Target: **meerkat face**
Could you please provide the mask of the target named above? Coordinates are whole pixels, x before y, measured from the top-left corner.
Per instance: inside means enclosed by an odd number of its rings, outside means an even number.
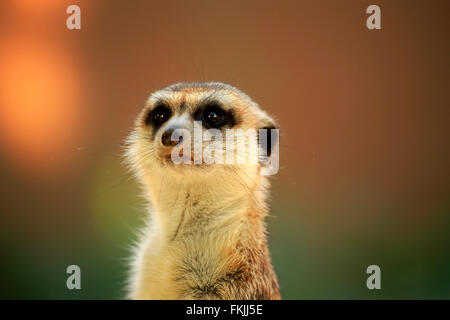
[[[232,86],[220,83],[179,83],[165,88],[152,94],[136,120],[134,129],[128,139],[127,158],[139,174],[144,174],[152,170],[167,170],[164,174],[198,174],[198,170],[202,170],[202,176],[213,174],[217,176],[229,170],[245,170],[247,174],[257,174],[266,159],[272,155],[274,147],[274,134],[276,134],[274,121],[245,94]]]

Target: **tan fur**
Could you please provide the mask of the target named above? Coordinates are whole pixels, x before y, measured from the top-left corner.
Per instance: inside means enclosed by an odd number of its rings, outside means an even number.
[[[127,141],[127,160],[143,187],[144,193],[152,206],[147,226],[142,235],[133,259],[129,296],[133,299],[280,299],[277,280],[269,258],[264,220],[267,212],[266,201],[268,182],[266,177],[261,175],[259,165],[175,165],[162,160],[159,145],[161,128],[153,134],[144,123],[145,116],[158,100],[164,99],[177,117],[184,121],[202,99],[209,97],[220,100],[226,108],[232,108],[237,120],[237,128],[247,129],[252,128],[257,129],[274,123],[247,95],[232,87],[219,83],[190,84],[183,83],[171,86],[152,94],[142,112],[137,118],[134,129]]]

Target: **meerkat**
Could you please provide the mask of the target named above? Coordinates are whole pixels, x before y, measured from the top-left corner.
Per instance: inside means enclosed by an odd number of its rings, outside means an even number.
[[[205,129],[214,129],[222,131],[229,129],[276,129],[274,120],[243,92],[229,85],[216,82],[202,83],[178,83],[157,91],[150,96],[137,118],[133,129],[126,141],[126,160],[138,180],[149,203],[148,223],[142,232],[133,255],[128,292],[131,299],[239,299],[280,299],[278,281],[271,262],[267,243],[265,219],[268,213],[267,201],[269,184],[268,177],[260,173],[264,164],[261,160],[254,164],[174,164],[169,155],[173,148],[183,143],[192,143],[181,139],[169,139],[174,129],[181,128],[192,133],[194,121],[199,121]],[[270,153],[272,147],[269,141],[266,152]]]

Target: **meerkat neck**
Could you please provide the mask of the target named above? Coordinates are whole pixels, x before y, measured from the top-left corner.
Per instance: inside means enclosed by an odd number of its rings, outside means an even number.
[[[159,226],[158,230],[164,233],[164,237],[169,241],[175,240],[193,227],[199,232],[204,231],[211,231],[221,228],[225,225],[245,226],[246,223],[251,223],[252,227],[247,230],[252,233],[264,233],[263,220],[266,213],[265,195],[262,186],[257,184],[250,186],[241,182],[235,182],[219,183],[215,181],[199,183],[198,181],[187,183],[162,177],[156,182],[153,176],[153,182],[147,183],[150,200],[153,205],[152,218]]]

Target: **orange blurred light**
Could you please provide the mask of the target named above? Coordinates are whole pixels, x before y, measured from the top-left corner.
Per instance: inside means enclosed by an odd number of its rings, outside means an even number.
[[[0,47],[0,60],[2,64],[0,76],[0,135],[1,143],[6,146],[6,153],[30,169],[49,169],[64,166],[67,159],[61,157],[77,134],[76,130],[79,117],[79,95],[77,71],[70,59],[70,54],[63,52],[60,48],[36,41],[28,36],[19,37],[18,34],[9,36]]]

